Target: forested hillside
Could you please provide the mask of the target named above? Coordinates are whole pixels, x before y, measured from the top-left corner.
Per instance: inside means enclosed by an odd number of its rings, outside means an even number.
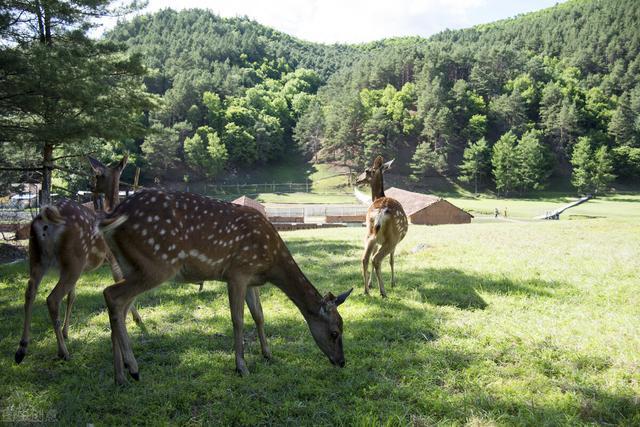
[[[132,61],[146,64],[145,88],[152,95],[137,123],[147,134],[131,133],[129,139],[109,137],[109,123],[103,123],[105,131],[79,143],[55,145],[55,157],[72,170],[80,160],[68,156],[90,148],[103,157],[129,151],[136,163],[144,168],[144,180],[218,180],[229,171],[244,171],[276,162],[296,151],[319,160],[360,167],[377,154],[398,158],[396,172],[406,173],[418,186],[426,175],[446,175],[478,189],[486,187],[504,194],[544,189],[552,174],[571,181],[580,192],[604,191],[615,178],[627,181],[640,178],[640,30],[640,3],[634,0],[572,0],[548,9],[464,30],[446,31],[426,39],[418,37],[390,39],[359,45],[324,45],[302,41],[245,18],[222,18],[205,10],[163,11],[121,22],[100,41],[117,55],[116,45],[125,46]],[[34,145],[22,144],[23,151],[2,149],[2,156],[20,163],[34,158]],[[15,115],[6,115],[12,130]]]
[[[398,40],[333,76],[319,94],[322,111],[308,110],[301,120],[296,133],[303,144],[309,142],[323,122],[322,152],[326,157],[361,163],[379,151],[392,156],[406,152],[415,179],[434,173],[458,174],[468,181],[489,182],[492,177],[499,191],[541,189],[551,172],[569,174],[572,168],[586,171],[587,178],[600,173],[606,182],[614,173],[621,177],[638,177],[640,163],[639,138],[640,88],[638,84],[640,65],[639,3],[631,0],[611,1],[571,1],[546,10],[466,30],[443,32],[420,44],[413,40]],[[584,191],[597,190],[597,185],[574,176],[575,185]],[[585,160],[585,156],[600,159],[597,163]]]
[[[336,69],[352,63],[363,50],[349,46],[328,46],[304,42],[244,18],[225,19],[203,10],[174,11],[165,10],[153,15],[139,17],[129,22],[121,23],[106,36],[109,40],[126,43],[131,52],[142,56],[150,70],[146,83],[148,90],[163,97],[160,108],[149,116],[148,125],[152,132],[140,146],[142,156],[153,173],[170,178],[190,173],[193,178],[213,178],[227,168],[246,168],[279,160],[287,149],[293,148],[292,131],[299,118],[312,102],[318,89]]]

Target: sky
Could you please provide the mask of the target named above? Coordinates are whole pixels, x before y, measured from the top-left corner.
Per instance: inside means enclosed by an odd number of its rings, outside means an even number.
[[[390,37],[419,35],[426,37],[446,29],[458,29],[511,17],[518,14],[542,9],[555,5],[563,0],[207,0],[150,0],[145,12],[151,12],[166,8],[180,9],[189,8],[201,8],[208,9],[224,17],[246,16],[271,27],[304,40],[325,43],[356,43],[372,41]],[[106,22],[104,28],[110,28],[115,22]]]

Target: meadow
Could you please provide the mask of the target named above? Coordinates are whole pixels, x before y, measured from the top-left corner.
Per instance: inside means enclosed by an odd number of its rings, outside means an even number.
[[[250,314],[245,310],[246,357],[251,375],[243,379],[235,374],[231,323],[224,283],[207,282],[201,293],[195,285],[167,284],[138,298],[137,305],[146,325],[145,331],[128,321],[142,380],[120,388],[114,385],[108,322],[101,290],[112,281],[105,267],[80,279],[68,343],[72,358],[68,363],[56,359],[55,342],[44,299],[55,283],[53,274],[42,284],[35,307],[29,353],[20,366],[12,360],[21,335],[23,296],[27,278],[26,262],[0,267],[0,419],[4,421],[51,421],[61,424],[109,425],[127,423],[167,424],[310,425],[518,425],[640,424],[640,305],[638,267],[640,256],[640,197],[622,196],[591,201],[560,221],[477,223],[436,227],[412,226],[396,253],[397,287],[391,288],[388,262],[382,264],[389,298],[383,301],[376,290],[370,298],[363,295],[359,265],[364,229],[354,228],[298,231],[281,233],[297,261],[321,293],[338,293],[354,286],[353,295],[339,308],[344,321],[345,369],[334,368],[313,342],[303,318],[282,292],[269,284],[261,289],[267,330],[274,360],[263,361]],[[515,201],[512,209],[523,217],[539,213],[538,201]],[[465,199],[473,209],[492,211],[495,201]]]

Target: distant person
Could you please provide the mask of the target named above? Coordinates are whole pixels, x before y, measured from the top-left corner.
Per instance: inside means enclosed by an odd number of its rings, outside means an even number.
[[[507,218],[507,209],[505,206],[504,211],[504,217]]]
[[[499,209],[497,208],[495,208],[494,213],[494,218],[497,218],[499,215]]]

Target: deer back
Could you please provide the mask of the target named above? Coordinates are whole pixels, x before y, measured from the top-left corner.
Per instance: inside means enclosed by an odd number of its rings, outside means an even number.
[[[30,249],[31,258],[52,267],[57,267],[72,262],[79,262],[86,266],[84,270],[92,269],[100,265],[104,259],[107,248],[103,238],[93,232],[94,225],[97,219],[95,212],[88,208],[72,200],[63,200],[56,205],[43,207],[40,214],[31,222]]]
[[[286,255],[290,255],[280,237],[268,220],[255,209],[194,194],[150,189],[138,192],[121,203],[101,224],[101,228],[126,277],[135,271],[161,282],[173,277],[180,281],[223,280],[233,273],[247,276],[266,277],[275,261]]]

